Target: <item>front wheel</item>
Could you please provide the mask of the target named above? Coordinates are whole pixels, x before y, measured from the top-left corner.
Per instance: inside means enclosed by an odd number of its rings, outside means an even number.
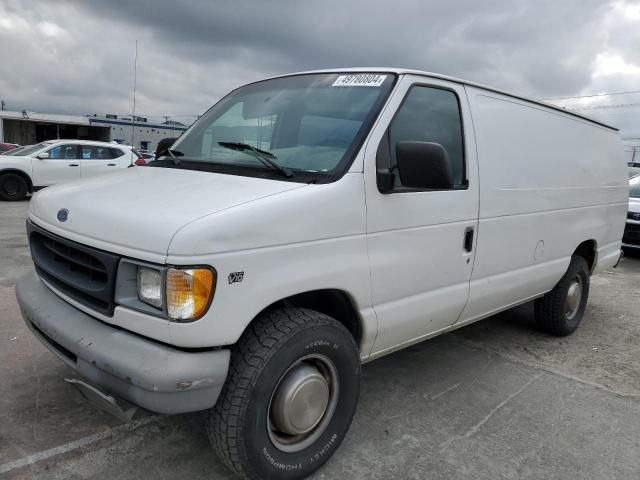
[[[25,179],[20,175],[16,173],[7,173],[0,175],[0,199],[7,201],[16,201],[23,200],[26,196],[28,192],[28,185]]]
[[[589,292],[590,280],[589,268],[585,259],[580,256],[573,256],[566,273],[554,288],[543,297],[536,300],[534,305],[536,322],[543,331],[558,336],[565,336],[574,332],[581,322],[586,306]]]
[[[346,435],[356,409],[359,394],[360,362],[357,345],[348,330],[333,318],[308,309],[286,308],[265,313],[255,320],[249,327],[233,351],[227,380],[216,405],[210,413],[208,434],[214,448],[225,464],[242,477],[254,479],[298,479],[308,476],[328,460]]]

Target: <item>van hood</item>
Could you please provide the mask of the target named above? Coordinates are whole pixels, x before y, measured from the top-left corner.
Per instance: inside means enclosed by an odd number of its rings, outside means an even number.
[[[133,167],[121,171],[50,187],[38,192],[32,199],[29,212],[30,219],[44,228],[73,240],[125,255],[135,256],[135,252],[146,252],[153,254],[151,258],[159,259],[159,255],[166,256],[171,239],[180,228],[202,217],[266,197],[303,187],[303,184],[273,180],[205,172],[151,167]],[[62,222],[56,217],[62,208],[68,211],[67,220]]]

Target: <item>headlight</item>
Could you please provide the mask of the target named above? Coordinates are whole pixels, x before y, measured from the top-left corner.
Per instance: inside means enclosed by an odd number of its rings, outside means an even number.
[[[139,299],[144,302],[157,308],[163,308],[162,277],[162,273],[160,270],[144,267],[138,267],[137,276],[137,287]]]
[[[138,266],[137,277],[137,289],[138,297],[141,301],[159,309],[164,309],[166,304],[166,313],[171,320],[182,321],[196,320],[202,317],[206,312],[214,295],[216,282],[215,270],[207,268],[177,268],[157,269],[144,266]]]

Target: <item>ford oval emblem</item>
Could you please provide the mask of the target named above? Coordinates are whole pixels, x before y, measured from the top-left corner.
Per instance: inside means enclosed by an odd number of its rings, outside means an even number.
[[[58,221],[63,222],[65,222],[68,218],[69,213],[67,209],[63,208],[58,211],[57,216]]]

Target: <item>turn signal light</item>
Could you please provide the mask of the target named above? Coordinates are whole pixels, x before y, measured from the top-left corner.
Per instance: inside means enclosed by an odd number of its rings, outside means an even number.
[[[167,313],[171,319],[186,321],[199,319],[205,314],[210,304],[214,294],[216,281],[215,273],[212,269],[205,268],[179,269],[169,268],[166,274],[166,295]]]

